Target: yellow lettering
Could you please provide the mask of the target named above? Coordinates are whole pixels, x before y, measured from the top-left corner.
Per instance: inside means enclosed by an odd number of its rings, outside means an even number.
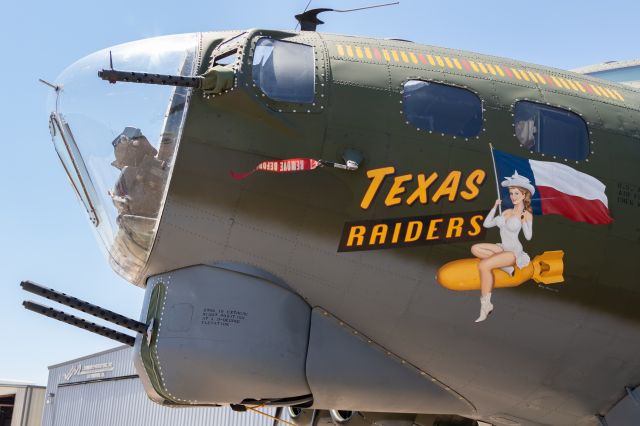
[[[433,182],[438,178],[438,173],[434,172],[426,179],[424,174],[417,174],[418,185],[417,189],[407,198],[406,203],[411,206],[418,198],[421,204],[428,204],[428,189]]]
[[[459,171],[453,171],[449,173],[449,174],[433,196],[432,201],[436,203],[443,197],[447,196],[449,201],[452,202],[454,201],[457,193],[460,182],[461,174],[463,174]]]
[[[480,222],[484,219],[482,215],[476,215],[472,217],[471,216],[470,222],[472,229],[472,230],[468,232],[468,236],[472,237],[480,234],[482,228]]]
[[[367,171],[367,175],[371,180],[370,184],[361,202],[361,208],[365,209],[369,208],[371,203],[380,187],[385,177],[396,172],[394,167],[384,167]]]
[[[438,225],[443,222],[443,218],[440,218],[436,219],[432,219],[429,223],[429,225],[426,238],[428,240],[434,240],[440,238],[436,235],[434,235],[438,230]]]
[[[397,222],[395,225],[393,234],[392,239],[392,243],[394,243],[394,244],[398,242],[399,238],[400,231],[402,227],[402,222]]]
[[[352,226],[349,232],[349,237],[348,237],[346,247],[353,247],[354,239],[357,240],[356,245],[358,246],[362,246],[364,241],[364,236],[366,232],[366,226]]]
[[[454,217],[449,220],[446,235],[446,239],[450,238],[455,234],[455,238],[461,237],[462,233],[462,226],[464,223],[464,219],[460,217]]]
[[[465,183],[467,190],[461,191],[460,195],[463,199],[468,201],[473,199],[477,197],[479,193],[479,186],[483,184],[486,177],[485,171],[480,169],[475,169],[467,178]]]
[[[423,225],[422,221],[409,221],[406,232],[404,241],[405,243],[412,242],[418,240],[422,231]]]
[[[388,230],[388,226],[385,224],[378,224],[373,227],[371,234],[369,243],[370,245],[379,244],[384,244],[386,240]]]
[[[412,180],[412,175],[408,174],[395,177],[393,184],[387,195],[385,199],[385,206],[392,206],[400,204],[402,200],[397,196],[405,192],[406,188],[403,187],[403,183]]]

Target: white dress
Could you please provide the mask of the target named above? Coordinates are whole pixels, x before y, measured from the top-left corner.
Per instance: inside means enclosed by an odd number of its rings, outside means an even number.
[[[504,251],[508,251],[514,253],[516,260],[516,265],[520,268],[526,267],[530,262],[530,258],[528,254],[523,251],[523,247],[518,238],[521,228],[526,239],[531,241],[532,235],[532,223],[526,220],[523,222],[518,216],[512,216],[506,219],[502,216],[495,217],[496,206],[494,206],[485,219],[483,225],[485,228],[498,227],[500,231],[500,235],[502,243],[498,244]]]

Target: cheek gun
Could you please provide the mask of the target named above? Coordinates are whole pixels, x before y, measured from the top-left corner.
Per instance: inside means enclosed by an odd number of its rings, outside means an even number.
[[[535,257],[525,268],[516,268],[512,276],[500,269],[493,269],[494,288],[516,287],[531,279],[538,283],[547,284],[556,284],[564,282],[563,271],[564,267],[563,262],[564,251],[549,251]],[[469,258],[452,261],[439,268],[436,277],[439,284],[448,289],[457,291],[474,290],[480,290],[480,276],[478,266],[480,259],[476,258]]]

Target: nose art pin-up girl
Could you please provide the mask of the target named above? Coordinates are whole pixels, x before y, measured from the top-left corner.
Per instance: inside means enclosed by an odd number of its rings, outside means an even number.
[[[472,254],[481,260],[478,266],[481,284],[481,305],[480,314],[476,322],[484,321],[494,308],[491,302],[491,293],[494,283],[493,270],[499,268],[510,274],[514,273],[514,267],[522,268],[528,265],[531,258],[523,251],[523,247],[519,240],[519,234],[521,230],[528,241],[532,239],[532,226],[533,218],[531,206],[531,197],[535,192],[535,188],[526,177],[519,175],[516,170],[512,177],[506,177],[501,186],[508,187],[510,200],[514,207],[506,210],[496,217],[496,210],[502,201],[498,199],[483,223],[484,228],[498,227],[500,231],[501,244],[484,243],[474,244],[471,249]]]

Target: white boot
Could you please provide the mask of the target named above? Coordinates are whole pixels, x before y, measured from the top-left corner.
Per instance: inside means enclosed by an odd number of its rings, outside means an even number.
[[[476,324],[477,322],[481,322],[487,319],[488,315],[492,312],[493,308],[493,306],[490,301],[491,297],[491,293],[486,294],[488,295],[483,296],[482,295],[480,299],[481,305],[480,313],[479,317],[475,320]]]

